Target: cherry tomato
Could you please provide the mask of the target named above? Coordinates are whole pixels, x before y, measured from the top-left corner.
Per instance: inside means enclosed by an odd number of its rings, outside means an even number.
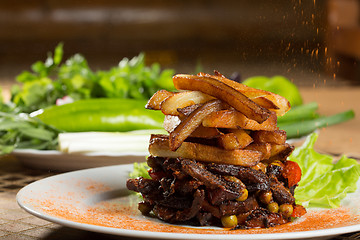
[[[299,166],[296,162],[290,161],[286,161],[284,164],[284,168],[282,172],[283,177],[287,179],[288,181],[288,186],[291,187],[297,184],[301,179],[301,170]]]
[[[293,212],[291,216],[292,217],[297,218],[295,217],[300,217],[306,213],[306,209],[303,206],[299,205],[295,205],[293,208]]]

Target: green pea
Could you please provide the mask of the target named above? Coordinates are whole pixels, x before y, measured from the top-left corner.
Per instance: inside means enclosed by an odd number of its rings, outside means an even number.
[[[282,215],[286,217],[290,217],[292,215],[293,211],[293,206],[290,204],[282,204],[281,206],[280,204],[279,211]]]
[[[277,213],[279,211],[279,207],[278,203],[274,202],[273,202],[269,204],[268,203],[267,208],[268,210],[273,213]]]
[[[240,194],[241,194],[240,197],[237,198],[236,201],[245,201],[248,197],[248,190],[247,189],[243,189]]]
[[[231,215],[229,216],[225,216],[221,217],[221,220],[223,227],[227,228],[231,228],[236,227],[238,223],[237,218],[237,216],[235,215]]]

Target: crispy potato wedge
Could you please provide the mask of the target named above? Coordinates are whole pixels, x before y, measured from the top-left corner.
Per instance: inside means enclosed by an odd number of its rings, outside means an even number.
[[[244,166],[248,167],[255,166],[260,160],[262,153],[256,151],[250,150],[234,150],[230,151],[222,149],[217,147],[200,144],[199,143],[183,142],[181,146],[175,151],[171,151],[169,147],[169,137],[165,135],[159,135],[153,134],[150,139],[149,153],[154,156],[175,158],[179,157],[192,159],[205,162],[209,162],[225,164],[230,164]]]
[[[270,160],[272,161],[276,160],[285,161],[290,154],[292,153],[295,148],[295,147],[287,143],[283,144],[271,144],[271,149]]]
[[[262,153],[261,160],[269,159],[271,156],[271,144],[269,143],[252,143],[249,145],[244,149],[249,150],[257,151]]]
[[[175,94],[174,92],[170,92],[166,90],[159,90],[151,97],[145,106],[146,109],[155,110],[160,110],[161,108],[160,109],[161,102],[165,100],[167,98],[174,95]]]
[[[219,99],[225,102],[249,118],[254,120],[259,123],[266,121],[270,115],[270,110],[260,106],[251,100],[246,96],[239,91],[228,85],[214,78],[210,77],[192,75],[178,74],[173,77],[173,82],[176,89],[183,90],[189,90],[200,91],[214,97]]]
[[[208,115],[213,112],[215,112],[221,110],[223,106],[222,107],[222,102],[219,100],[212,100],[204,104],[195,110],[185,119],[170,133],[169,140],[169,145],[171,150],[174,151],[180,147],[180,146],[186,138],[190,136],[193,131],[199,126],[202,124],[202,120]]]
[[[277,117],[275,113],[270,114],[270,116],[267,120],[260,124],[253,120],[248,118],[240,112],[233,110],[223,110],[214,112],[205,117],[202,123],[205,127],[228,128],[237,129],[235,128],[240,128],[248,130],[262,130],[273,131],[278,130],[277,123]]]
[[[191,105],[183,108],[178,108],[177,110],[179,114],[179,117],[184,119],[185,118],[189,115],[195,110],[203,104],[193,104],[195,105]]]
[[[258,89],[252,88],[240,83],[228,79],[217,71],[216,70],[214,75],[203,73],[199,73],[198,76],[202,76],[214,78],[230,86],[243,94],[261,106],[262,106],[277,113],[278,116],[282,116],[288,111],[290,110],[291,106],[287,99],[277,94],[271,92]],[[269,101],[264,101],[263,98],[267,99]]]
[[[218,145],[222,148],[226,150],[229,150],[240,149],[238,141],[234,133],[226,133],[228,134],[223,134],[219,136],[218,141]]]
[[[217,128],[205,127],[201,125],[200,125],[193,131],[189,137],[197,138],[201,138],[210,139],[219,137],[221,133],[220,132]]]
[[[167,98],[163,101],[162,100],[161,105],[160,107],[162,112],[166,115],[179,115],[178,108],[183,108],[191,105],[205,103],[215,98],[213,97],[212,97],[199,91],[184,91],[175,94]]]
[[[274,111],[279,111],[280,108],[277,106],[271,101],[265,97],[258,97],[256,98],[249,98],[251,99],[256,103],[261,106],[266,108],[267,109]]]
[[[254,140],[254,142],[261,143],[271,143],[280,145],[281,144],[285,144],[287,138],[286,133],[284,130],[267,131],[261,130],[259,131],[255,131],[251,133],[251,135]]]
[[[229,133],[223,134],[218,138],[218,144],[223,148],[227,150],[241,149],[244,148],[254,141],[253,140],[250,136],[245,130],[241,129],[231,129]]]

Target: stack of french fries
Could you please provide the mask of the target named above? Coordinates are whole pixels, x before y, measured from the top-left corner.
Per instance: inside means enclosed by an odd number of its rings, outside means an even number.
[[[273,93],[248,87],[240,83],[228,79],[215,70],[214,75],[202,73],[195,75],[178,74],[173,77],[174,86],[180,92],[172,92],[161,90],[155,93],[147,103],[146,108],[161,111],[165,114],[164,127],[170,135],[161,135],[155,134],[150,137],[149,153],[154,156],[175,158],[179,157],[192,159],[204,162],[208,162],[238,165],[250,167],[256,166],[260,163],[272,162],[276,160],[285,161],[288,155],[293,151],[293,147],[286,143],[286,133],[277,127],[277,117],[285,114],[290,108],[290,104],[285,98]]]

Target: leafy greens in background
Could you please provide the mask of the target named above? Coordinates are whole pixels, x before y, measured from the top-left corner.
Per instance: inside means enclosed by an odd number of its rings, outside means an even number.
[[[339,207],[342,199],[349,193],[355,192],[360,174],[360,166],[356,160],[342,156],[339,160],[334,163],[333,157],[329,155],[317,153],[314,149],[314,145],[317,139],[318,135],[314,133],[309,136],[301,147],[295,149],[293,153],[290,155],[289,160],[297,162],[302,170],[302,177],[295,191],[295,197],[296,201],[306,207],[313,207],[332,208]]]
[[[63,58],[63,44],[59,43],[56,47],[53,53],[48,53],[48,57],[44,62],[40,61],[34,63],[31,67],[31,71],[25,71],[18,75],[16,79],[19,84],[13,85],[11,89],[11,97],[10,102],[4,102],[0,91],[0,155],[10,153],[16,148],[27,148],[43,150],[56,149],[58,146],[57,137],[60,130],[46,124],[39,119],[30,117],[29,114],[40,109],[47,108],[56,104],[57,100],[67,97],[73,100],[100,98],[119,98],[148,100],[156,91],[161,89],[174,90],[172,79],[175,70],[169,69],[161,70],[160,65],[156,63],[149,66],[145,66],[145,55],[141,53],[137,56],[131,59],[123,58],[119,64],[107,71],[93,71],[89,66],[85,58],[80,54],[76,54],[65,60]]]
[[[171,69],[166,69],[162,71],[159,64],[155,63],[149,67],[145,65],[145,57],[142,53],[131,59],[124,58],[118,65],[107,71],[98,71],[94,72],[89,66],[85,58],[81,54],[76,54],[62,63],[63,57],[63,45],[59,44],[55,49],[54,54],[49,53],[47,58],[44,62],[38,61],[31,66],[32,71],[24,71],[17,77],[17,81],[23,86],[13,85],[11,92],[11,100],[15,105],[18,112],[30,113],[36,110],[50,106],[55,104],[57,99],[68,96],[75,100],[93,98],[117,98],[148,99],[158,90],[162,89],[173,90],[172,77],[175,72]]]
[[[58,144],[57,136],[60,131],[50,126],[45,124],[38,119],[29,117],[29,115],[25,113],[12,113],[0,112],[0,155],[10,153],[16,148],[48,149],[55,149]]]

